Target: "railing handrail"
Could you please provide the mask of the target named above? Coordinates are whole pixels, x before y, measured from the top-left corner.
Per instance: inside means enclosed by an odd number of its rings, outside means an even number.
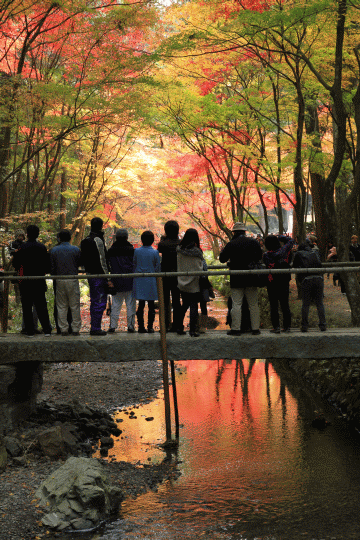
[[[160,272],[138,273],[106,274],[87,274],[65,275],[22,276],[14,275],[6,275],[0,276],[0,279],[21,281],[24,280],[35,280],[44,279],[48,280],[65,279],[77,279],[79,280],[95,278],[107,278],[105,279],[119,278],[165,277],[190,276],[206,276],[237,275],[279,274],[322,274],[336,272],[352,272],[356,271],[353,266],[341,267],[326,267],[316,268],[293,268],[271,269],[265,268],[249,270],[233,270],[209,271],[209,270],[181,272]]]

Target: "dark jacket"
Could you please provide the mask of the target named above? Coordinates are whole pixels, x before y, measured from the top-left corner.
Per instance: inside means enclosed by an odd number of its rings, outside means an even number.
[[[181,243],[179,238],[174,239],[163,236],[160,241],[157,248],[159,252],[162,256],[161,261],[161,271],[166,272],[170,272],[177,271],[177,246]]]
[[[82,240],[80,247],[81,251],[81,260],[86,272],[90,274],[104,274],[108,273],[107,256],[107,252],[104,241],[104,236],[102,232],[96,233],[91,231],[88,237]]]
[[[352,261],[360,261],[360,245],[358,244],[350,244],[349,249],[349,260]]]
[[[108,261],[111,273],[117,274],[134,273],[134,268],[133,262],[134,256],[134,246],[124,238],[121,238],[116,240],[108,251]],[[112,282],[117,292],[122,292],[133,290],[133,278],[112,278]]]
[[[298,250],[295,254],[293,262],[293,268],[321,268],[322,266],[320,258],[317,251],[312,250],[310,246],[306,244],[301,244]],[[322,277],[322,274],[314,272],[298,274],[298,279],[300,283],[307,277],[312,276],[318,276]]]
[[[234,238],[225,246],[220,254],[219,260],[223,263],[230,261],[228,265],[231,270],[247,270],[252,263],[260,261],[262,257],[262,251],[259,243],[255,239],[249,238],[244,235],[241,235]],[[253,287],[258,285],[258,280],[257,276],[230,275],[230,284],[231,288],[238,288]]]
[[[43,276],[50,272],[50,259],[49,254],[45,245],[35,240],[36,241],[30,241],[24,242],[19,250],[14,254],[12,264],[15,269],[18,273],[18,275],[31,276]],[[46,280],[39,280],[34,283],[34,280],[25,280],[21,282],[22,286],[26,285],[27,286],[40,285],[46,290]]]
[[[283,246],[277,250],[265,252],[263,256],[263,261],[267,268],[271,269],[282,268],[290,268],[290,265],[292,257],[292,249],[294,244],[294,240],[289,238]],[[283,283],[288,283],[291,279],[291,273],[287,274],[269,274],[268,279],[269,283],[275,285]],[[286,236],[281,238],[287,238]]]

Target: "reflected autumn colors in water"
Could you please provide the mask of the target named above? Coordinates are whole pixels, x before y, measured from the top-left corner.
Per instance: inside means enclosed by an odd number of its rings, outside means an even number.
[[[322,432],[313,428],[310,421],[308,395],[301,402],[301,388],[293,389],[285,385],[270,363],[261,361],[190,361],[177,363],[177,387],[181,427],[178,454],[180,477],[161,486],[156,493],[152,492],[122,504],[121,518],[108,526],[100,539],[154,539],[174,540],[199,538],[214,539],[258,539],[290,540],[298,538],[321,539],[342,539],[360,538],[360,527],[358,515],[360,495],[359,440],[336,421]],[[153,403],[131,411],[132,415],[120,412],[114,417],[123,419],[119,426],[124,432],[111,452],[118,459],[143,463],[165,459],[157,444],[165,440],[163,401],[160,397]]]

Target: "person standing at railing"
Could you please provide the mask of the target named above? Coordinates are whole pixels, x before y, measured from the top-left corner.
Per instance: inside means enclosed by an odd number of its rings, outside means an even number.
[[[71,322],[72,336],[78,336],[81,328],[80,299],[80,292],[79,281],[76,279],[54,279],[55,300],[57,311],[57,321],[62,336],[67,336],[69,332],[68,311],[70,307],[72,317]],[[70,244],[71,238],[71,234],[69,230],[63,229],[58,234],[59,244],[53,247],[50,251],[50,266],[52,275],[77,275],[79,267],[82,264],[81,259],[81,252],[79,248]]]
[[[177,247],[180,243],[179,234],[179,225],[177,221],[169,220],[164,225],[165,236],[162,236],[157,249],[161,256],[161,272],[177,272]],[[180,292],[178,288],[177,277],[163,277],[163,286],[165,310],[165,323],[167,332],[176,332],[180,326],[181,310]],[[171,321],[171,314],[170,299],[171,297],[172,315],[172,324]]]
[[[112,283],[105,275],[109,273],[107,262],[107,253],[104,240],[104,234],[102,230],[103,224],[103,220],[98,217],[94,217],[91,221],[91,230],[89,236],[82,240],[80,247],[81,251],[82,263],[87,274],[104,274],[104,278],[88,278],[90,293],[90,335],[97,336],[104,336],[108,333],[101,329],[102,318],[107,304],[107,291],[108,287],[113,287]]]
[[[114,333],[117,327],[120,313],[123,302],[125,301],[127,312],[127,331],[132,334],[135,330],[135,322],[136,302],[133,290],[133,278],[128,278],[112,278],[112,282],[117,293],[112,296],[112,303],[111,308],[109,333]],[[127,229],[122,228],[117,230],[115,241],[108,251],[108,260],[111,272],[114,274],[125,274],[134,272],[134,247],[128,240],[128,233]]]
[[[21,248],[25,241],[26,235],[23,229],[17,229],[14,233],[14,240],[9,243],[8,249],[10,257],[11,257],[10,262],[12,264],[13,257],[16,252]],[[16,303],[17,306],[21,301],[19,285],[18,281],[14,280],[12,283],[14,288]],[[38,328],[38,318],[35,307],[34,305],[32,309],[34,324],[34,334],[40,334],[41,332]],[[21,333],[26,334],[24,319],[22,316],[22,328]]]
[[[155,300],[158,300],[157,285],[155,277],[134,278],[134,296],[139,301],[137,313],[138,329],[138,333],[154,333],[153,325],[155,318]],[[134,257],[134,273],[152,273],[160,271],[160,257],[158,251],[151,246],[154,242],[154,234],[147,230],[142,233],[141,237],[142,247],[135,249]],[[147,329],[145,328],[144,317],[145,302],[148,302],[148,320]]]
[[[50,337],[52,329],[50,322],[45,294],[47,289],[45,278],[36,280],[23,280],[19,281],[19,285],[22,305],[25,328],[25,332],[28,337],[33,337],[35,332],[32,308],[34,304],[39,319],[45,335]],[[50,271],[50,261],[49,254],[45,245],[37,241],[39,234],[39,228],[35,225],[29,225],[27,228],[27,241],[22,244],[21,248],[14,254],[12,263],[19,276],[43,276]]]
[[[272,333],[280,334],[279,303],[283,316],[283,332],[290,332],[291,326],[291,313],[289,303],[289,286],[291,278],[291,273],[284,274],[269,274],[268,279],[267,290],[270,306],[271,321],[273,326]],[[263,261],[267,268],[272,269],[290,269],[292,250],[294,243],[293,239],[282,235],[280,236],[270,235],[265,238],[265,246],[267,250],[263,256]]]
[[[256,335],[260,334],[260,313],[258,301],[258,290],[257,285],[258,277],[253,275],[230,275],[230,281],[232,305],[231,312],[231,328],[226,334],[236,336],[241,334],[241,312],[244,295],[249,305],[252,335]],[[249,270],[252,263],[256,263],[262,259],[262,251],[258,242],[254,239],[246,237],[246,226],[242,223],[236,222],[233,227],[233,238],[223,249],[219,257],[220,263],[225,263],[229,261],[229,265],[230,270]]]
[[[298,274],[299,281],[301,285],[302,297],[302,313],[301,332],[307,332],[309,324],[308,317],[311,301],[315,303],[317,309],[319,321],[319,327],[321,331],[326,331],[326,323],[325,310],[323,302],[324,290],[324,280],[322,274],[316,273],[315,269],[322,267],[321,261],[318,252],[312,250],[308,242],[300,244],[294,257],[293,264],[293,268],[309,268],[315,270],[306,274],[302,273]]]
[[[184,318],[187,311],[190,307],[190,337],[198,337],[197,327],[198,323],[198,307],[200,300],[200,276],[189,276],[177,276],[178,287],[180,291],[182,300],[181,315],[180,325],[177,332],[180,336],[186,334],[184,327]],[[200,247],[200,242],[198,233],[196,229],[190,228],[185,233],[177,249],[177,266],[179,272],[183,272],[202,271],[204,260],[203,253]]]

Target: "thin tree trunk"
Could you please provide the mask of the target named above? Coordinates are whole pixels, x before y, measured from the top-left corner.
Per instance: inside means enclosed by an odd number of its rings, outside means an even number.
[[[63,194],[66,190],[67,186],[67,182],[65,169],[63,169],[61,175],[60,197],[60,206],[59,227],[61,229],[65,229],[66,225],[66,199]]]

